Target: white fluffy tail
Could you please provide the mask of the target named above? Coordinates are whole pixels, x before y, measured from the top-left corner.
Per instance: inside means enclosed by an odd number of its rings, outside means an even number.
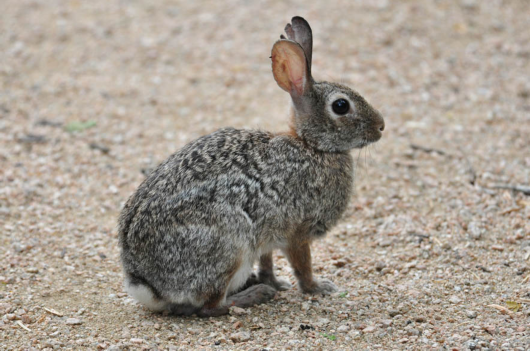
[[[160,299],[156,298],[152,291],[149,287],[142,284],[131,284],[128,278],[125,281],[125,291],[128,293],[136,300],[147,307],[149,309],[156,312],[160,312],[165,310],[168,306],[168,302]]]

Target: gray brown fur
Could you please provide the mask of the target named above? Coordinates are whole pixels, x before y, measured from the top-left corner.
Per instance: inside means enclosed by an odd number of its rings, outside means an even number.
[[[130,287],[146,287],[160,304],[152,309],[172,311],[177,314],[197,313],[206,317],[227,313],[228,304],[246,306],[263,302],[273,297],[275,290],[289,287],[274,277],[271,254],[274,249],[283,249],[294,268],[303,291],[311,293],[329,293],[336,290],[332,282],[312,279],[309,245],[312,240],[322,237],[339,219],[351,196],[353,184],[353,162],[348,150],[362,147],[379,139],[384,124],[380,115],[359,95],[345,86],[326,82],[314,82],[310,76],[303,96],[293,96],[293,129],[290,133],[277,134],[261,131],[225,128],[195,140],[171,156],[151,173],[126,203],[119,220],[119,239],[122,250],[121,255],[127,283]],[[244,262],[260,260],[260,273],[252,282],[259,284],[238,292],[242,285],[228,287]],[[354,105],[351,114],[341,117],[329,115],[329,97],[338,92],[347,96]]]

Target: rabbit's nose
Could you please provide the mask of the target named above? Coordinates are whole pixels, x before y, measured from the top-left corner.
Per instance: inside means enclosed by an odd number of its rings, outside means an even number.
[[[374,124],[375,128],[381,132],[385,129],[385,124],[384,119],[380,113],[376,111],[376,115],[374,117]]]
[[[375,121],[374,126],[375,128],[381,132],[385,129],[385,123],[383,118],[381,117],[380,117]]]

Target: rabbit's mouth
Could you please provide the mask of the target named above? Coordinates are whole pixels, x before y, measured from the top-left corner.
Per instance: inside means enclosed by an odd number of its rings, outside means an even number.
[[[367,139],[368,143],[374,143],[380,140],[382,136],[382,132],[378,130],[375,130]]]
[[[350,149],[361,149],[380,140],[382,136],[382,132],[376,131],[378,132],[364,133],[360,136],[354,141],[349,145],[351,145]]]
[[[368,141],[370,140],[364,138],[360,140],[351,148],[354,149],[361,149],[373,143],[373,141]]]
[[[361,141],[358,147],[359,148],[363,148],[380,140],[382,136],[382,133],[378,131],[371,134],[365,136]]]

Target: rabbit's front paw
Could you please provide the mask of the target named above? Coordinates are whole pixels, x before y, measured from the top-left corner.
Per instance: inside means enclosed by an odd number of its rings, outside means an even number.
[[[281,279],[276,278],[274,275],[266,274],[260,274],[259,279],[259,283],[262,283],[270,286],[275,288],[278,291],[283,291],[288,290],[292,287],[291,283],[287,280]]]
[[[302,289],[304,293],[313,294],[321,294],[328,295],[338,291],[337,287],[334,283],[329,280],[325,279],[320,279],[322,280],[315,280],[308,286],[302,286]]]
[[[284,291],[289,290],[292,286],[292,285],[288,280],[284,279],[279,279],[277,278],[273,286],[279,291]]]

